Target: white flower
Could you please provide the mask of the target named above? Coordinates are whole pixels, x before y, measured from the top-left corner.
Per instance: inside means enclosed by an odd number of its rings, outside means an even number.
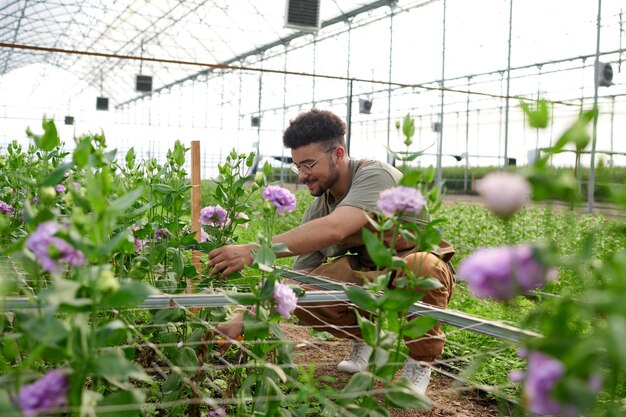
[[[497,216],[503,218],[507,218],[513,215],[528,203],[531,190],[531,186],[522,175],[500,172],[495,172],[487,175],[482,179],[477,182],[476,188],[479,194],[484,198],[486,206]]]

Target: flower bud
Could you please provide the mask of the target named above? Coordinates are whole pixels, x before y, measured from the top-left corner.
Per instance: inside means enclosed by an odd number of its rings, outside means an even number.
[[[54,187],[49,186],[47,187],[43,187],[39,189],[39,194],[38,192],[39,200],[41,201],[45,204],[47,204],[53,201],[56,197],[57,193]]]
[[[254,183],[260,187],[261,187],[264,185],[265,181],[265,177],[262,171],[257,171],[254,178]]]
[[[106,270],[101,272],[96,284],[96,288],[103,293],[113,293],[117,292],[120,286],[119,281],[110,270]]]

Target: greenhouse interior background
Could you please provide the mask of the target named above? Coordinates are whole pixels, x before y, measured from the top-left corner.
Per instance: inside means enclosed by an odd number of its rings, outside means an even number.
[[[51,415],[173,417],[265,416],[478,417],[547,415],[626,416],[626,0],[0,0],[0,417]],[[313,108],[333,111],[347,124],[346,143],[350,159],[375,159],[397,165],[394,187],[384,189],[390,178],[347,159],[336,144],[303,158],[283,147],[282,134],[293,118]],[[290,313],[311,306],[359,309],[357,324],[327,319],[318,331]],[[446,347],[434,356],[406,352],[423,339]],[[313,257],[317,266],[304,272],[290,256]],[[352,377],[339,364],[361,359]],[[440,304],[421,298],[437,292]],[[356,206],[375,196],[376,206]],[[339,267],[325,280],[324,267]],[[324,158],[332,150],[341,164]],[[322,203],[329,214],[316,218]],[[446,335],[432,332],[441,323]]]
[[[38,131],[42,116],[55,119],[62,138],[71,150],[73,135],[104,131],[108,145],[123,154],[132,146],[140,157],[154,156],[162,160],[175,140],[202,142],[202,178],[215,177],[218,164],[231,149],[257,152],[263,158],[275,161],[286,156],[280,139],[284,128],[298,113],[314,107],[333,110],[348,123],[349,154],[355,158],[392,159],[386,150],[405,151],[396,123],[408,113],[415,118],[416,134],[411,150],[424,152],[414,163],[421,166],[497,167],[522,166],[533,161],[539,148],[548,147],[581,112],[597,103],[599,110],[595,150],[583,153],[581,163],[589,167],[593,161],[610,166],[625,165],[626,83],[622,66],[626,36],[622,1],[462,0],[375,1],[327,0],[314,2],[319,8],[290,17],[283,2],[199,0],[187,1],[147,1],[143,0],[62,2],[17,0],[0,2],[0,148],[14,139],[27,144],[26,127]],[[518,100],[549,99],[551,116],[549,128],[540,130],[529,127]],[[555,166],[573,166],[575,155],[566,151],[551,160]],[[148,84],[137,85],[140,74]]]

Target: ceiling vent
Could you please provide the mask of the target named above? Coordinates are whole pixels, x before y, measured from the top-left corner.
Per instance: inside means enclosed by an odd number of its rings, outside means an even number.
[[[373,100],[369,99],[364,99],[360,98],[359,101],[359,113],[364,114],[370,114],[373,103]]]
[[[607,87],[612,85],[613,75],[613,70],[610,64],[606,63],[598,62],[597,75],[597,81],[599,86]]]
[[[260,116],[252,116],[251,119],[251,127],[260,127],[261,121],[261,120]]]
[[[65,116],[64,121],[65,125],[73,125],[74,123],[74,117],[72,116]]]
[[[96,102],[96,110],[108,111],[109,109],[109,99],[106,97],[97,97]]]
[[[286,4],[285,21],[285,27],[296,29],[307,32],[317,32],[320,28],[320,23],[319,19],[320,13],[320,4],[321,0],[287,0]]]
[[[139,92],[152,92],[152,76],[141,75],[137,75],[136,78],[136,91]]]

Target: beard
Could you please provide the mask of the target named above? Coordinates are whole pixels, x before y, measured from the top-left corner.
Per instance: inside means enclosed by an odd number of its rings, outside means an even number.
[[[337,165],[331,160],[329,164],[328,179],[323,183],[321,183],[318,189],[310,189],[311,196],[317,197],[321,196],[333,186],[339,179],[339,171]]]

